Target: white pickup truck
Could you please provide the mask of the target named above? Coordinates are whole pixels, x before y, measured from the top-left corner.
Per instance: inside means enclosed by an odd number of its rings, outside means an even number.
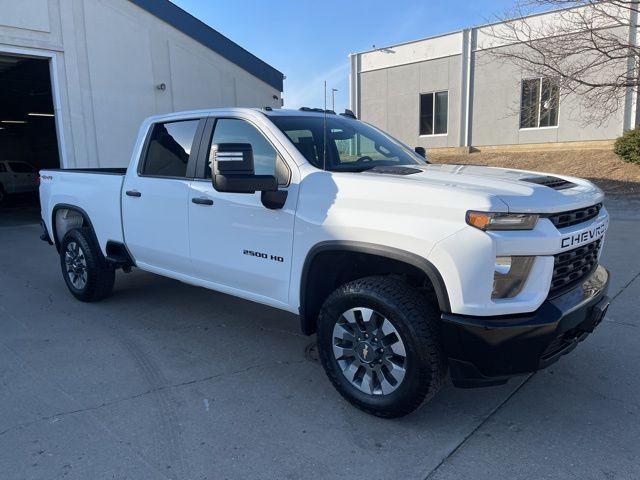
[[[309,109],[276,111],[269,108],[196,111],[149,118],[142,124],[128,169],[42,170],[40,192],[44,240],[56,244],[64,279],[71,293],[81,301],[96,301],[111,293],[116,269],[138,268],[298,314],[304,334],[316,334],[321,363],[335,388],[354,405],[372,414],[388,417],[406,415],[436,393],[448,371],[455,386],[468,387],[502,384],[512,376],[542,369],[573,349],[605,317],[609,272],[598,263],[609,221],[601,190],[585,179],[477,166],[429,164],[420,148],[414,150],[353,116]]]

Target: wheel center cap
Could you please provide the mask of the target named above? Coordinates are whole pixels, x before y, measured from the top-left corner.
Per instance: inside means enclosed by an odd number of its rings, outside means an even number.
[[[361,342],[356,346],[355,350],[360,360],[364,363],[370,363],[374,361],[378,358],[378,355],[375,347],[368,342]]]

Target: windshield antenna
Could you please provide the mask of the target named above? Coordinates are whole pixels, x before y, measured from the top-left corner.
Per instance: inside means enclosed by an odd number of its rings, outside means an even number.
[[[327,83],[325,79],[324,84],[324,100],[323,123],[323,168],[326,172],[326,159],[327,137],[326,121],[327,117]]]

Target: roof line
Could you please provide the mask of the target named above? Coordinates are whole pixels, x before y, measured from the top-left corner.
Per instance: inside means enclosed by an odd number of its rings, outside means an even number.
[[[443,33],[397,43],[355,52],[348,54],[352,56],[370,53],[377,51],[424,41],[461,33],[467,30],[476,30],[501,24],[545,15],[554,13],[567,11],[572,9],[581,8],[574,6],[548,10],[540,12],[536,12],[513,18],[478,24],[472,26]]]
[[[129,0],[134,4],[167,23],[188,36],[232,62],[279,91],[283,91],[284,74],[276,69],[203,22],[168,0]]]

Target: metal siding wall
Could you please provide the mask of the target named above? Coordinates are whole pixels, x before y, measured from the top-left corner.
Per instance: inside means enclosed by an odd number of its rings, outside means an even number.
[[[454,33],[352,55],[351,91],[353,97],[350,104],[359,107],[361,118],[382,128],[411,145],[420,145],[428,148],[464,146],[468,138],[471,146],[602,140],[614,139],[622,133],[624,124],[632,124],[635,113],[635,94],[627,95],[625,107],[602,124],[588,124],[585,120],[585,104],[578,95],[561,94],[558,128],[519,129],[521,79],[526,76],[515,66],[498,61],[485,50],[477,50],[488,43],[487,26]],[[438,90],[449,90],[448,135],[444,137],[418,136],[419,106],[419,94]],[[621,38],[628,35],[627,29],[621,29]],[[542,22],[542,16],[534,16],[534,22]],[[469,134],[464,130],[469,117]],[[466,89],[467,77],[470,81],[468,93]],[[499,46],[498,48],[518,48],[513,46]],[[418,83],[415,75],[418,70]]]
[[[621,134],[624,113],[623,109],[602,125],[584,123],[584,106],[580,97],[574,94],[561,94],[558,128],[519,129],[521,79],[526,76],[518,67],[495,60],[487,51],[475,52],[475,79],[473,89],[472,146],[582,141],[614,139]]]
[[[280,106],[280,91],[178,30],[127,0],[23,0],[17,8],[15,0],[0,0],[0,51],[55,58],[54,94],[59,100],[57,115],[63,167],[127,166],[139,126],[145,116],[178,110],[227,106]],[[155,87],[164,82],[168,88],[162,92]]]
[[[451,57],[442,58],[416,63],[360,73],[360,99],[361,119],[379,127],[411,146],[423,146],[427,148],[449,147],[458,146],[460,131],[461,58],[459,54]],[[419,113],[420,93],[427,93],[442,90],[449,90],[448,125],[448,134],[440,136],[419,136]]]

